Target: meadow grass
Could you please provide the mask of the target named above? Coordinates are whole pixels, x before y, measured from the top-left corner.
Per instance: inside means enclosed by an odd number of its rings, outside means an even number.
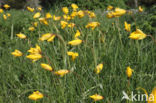
[[[135,23],[130,18],[129,14],[119,18],[108,19],[105,14],[101,16],[101,13],[97,14],[97,17],[93,19],[90,19],[86,16],[80,19],[77,16],[76,19],[72,20],[76,25],[73,29],[69,28],[61,29],[59,21],[50,20],[48,26],[40,25],[32,32],[27,29],[31,26],[31,22],[35,21],[32,17],[33,13],[26,11],[9,10],[11,11],[6,11],[11,14],[11,17],[6,20],[3,19],[1,13],[0,22],[0,73],[1,77],[0,82],[0,103],[34,103],[34,101],[28,99],[28,96],[33,92],[37,90],[44,94],[44,98],[40,100],[36,101],[36,103],[92,103],[94,102],[89,96],[97,93],[103,96],[105,98],[97,103],[121,103],[130,102],[125,100],[121,101],[122,95],[123,97],[122,91],[129,93],[132,91],[138,93],[135,88],[140,87],[145,88],[150,94],[156,83],[156,45],[149,36],[143,40],[132,40],[128,38],[130,33],[124,30],[124,21],[129,20],[129,23]],[[33,63],[25,57],[28,55],[27,49],[28,51],[31,47],[35,47],[35,43],[40,46],[42,51],[49,59],[43,58]],[[52,66],[54,70],[65,69],[70,70],[70,73],[62,77],[57,76],[52,73],[45,70],[41,68],[40,63],[48,63]],[[60,38],[56,37],[53,42],[39,41],[37,40],[41,35],[47,33],[53,33],[59,35]],[[74,35],[77,29],[80,30],[81,34],[80,39],[83,40],[83,43],[77,46],[72,46],[68,45],[68,42],[74,39]],[[94,30],[86,29],[85,26],[89,21],[96,21],[100,22],[100,26],[95,28]],[[128,86],[128,80],[126,74],[126,69],[129,65],[134,71],[131,79],[130,77],[130,83]],[[79,52],[79,55],[74,62],[70,59],[72,58],[67,55],[67,51]],[[24,56],[15,58],[10,53],[17,49],[23,52]],[[95,74],[94,70],[96,66],[102,62],[104,66],[100,74]],[[17,38],[16,34],[20,32],[24,33],[27,36],[29,40],[22,40]],[[59,10],[51,10],[50,14],[60,15],[63,13]],[[132,31],[135,31],[135,25],[132,25]],[[145,92],[140,91],[141,94]],[[154,38],[156,38],[154,34]]]

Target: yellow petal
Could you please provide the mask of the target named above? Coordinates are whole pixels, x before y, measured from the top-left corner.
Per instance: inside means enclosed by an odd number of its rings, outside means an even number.
[[[89,97],[92,98],[94,101],[98,101],[103,99],[103,96],[96,94],[93,95]]]
[[[74,46],[78,45],[82,43],[82,40],[78,39],[76,39],[74,40],[70,41],[67,43],[71,45]]]
[[[40,17],[41,16],[40,12],[38,12],[34,14],[33,18],[35,19]]]
[[[51,66],[49,64],[41,63],[41,67],[46,70],[51,71],[53,70]]]
[[[34,94],[32,94],[27,97],[32,100],[36,100],[35,101],[44,97],[43,94],[38,91],[34,92],[32,93]]]

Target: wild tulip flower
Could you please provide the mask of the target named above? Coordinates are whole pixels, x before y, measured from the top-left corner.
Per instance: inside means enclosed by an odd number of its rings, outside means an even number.
[[[70,14],[71,19],[74,19],[75,16],[77,16],[77,11],[76,13],[75,11]]]
[[[51,17],[53,16],[49,13],[46,13],[46,17],[44,18],[49,19],[53,18]]]
[[[28,30],[30,31],[34,31],[36,29],[33,27],[29,27]]]
[[[53,70],[51,66],[49,64],[41,63],[41,67],[46,70],[51,71]]]
[[[103,68],[103,64],[98,64],[95,69],[96,74],[99,74]]]
[[[39,39],[40,41],[44,41],[47,40],[48,42],[52,42],[56,36],[55,34],[47,33],[45,34],[43,34]]]
[[[139,8],[139,12],[143,12],[143,9],[140,5]]]
[[[42,7],[38,7],[36,8],[40,11],[42,11]]]
[[[21,39],[26,39],[26,35],[22,34],[24,33],[20,33],[15,35]]]
[[[126,12],[126,10],[119,8],[115,8],[115,12],[112,14],[116,17],[119,17],[125,14]]]
[[[114,12],[108,12],[106,16],[108,17],[106,18],[111,18],[115,17],[113,13]]]
[[[94,28],[100,25],[100,23],[98,22],[91,22],[87,24],[86,27],[87,28],[92,28],[92,30],[96,29]]]
[[[141,29],[136,29],[136,31],[132,32],[129,37],[130,39],[141,40],[145,38],[146,38],[147,35],[140,30]]]
[[[4,13],[3,15],[3,19],[6,20],[7,20],[7,17]]]
[[[33,26],[36,27],[38,26],[38,22],[33,22]]]
[[[42,13],[38,12],[34,14],[33,18],[35,19],[40,17],[42,15],[40,14]]]
[[[90,12],[89,15],[90,18],[95,18],[96,16],[94,12]]]
[[[75,4],[71,4],[71,6],[73,9],[73,11],[76,11],[78,8],[79,7]]]
[[[35,100],[41,99],[45,96],[44,95],[38,91],[33,92],[31,95],[28,96],[29,99],[33,100],[37,101]]]
[[[42,23],[46,25],[48,25],[48,20],[47,22],[46,18],[42,18],[44,17],[40,18],[39,19],[40,23]]]
[[[76,40],[69,41],[68,44],[74,46],[78,45],[82,43],[82,40],[78,39],[74,39]]]
[[[68,23],[65,21],[64,21],[59,22],[61,23],[61,28],[64,29],[67,25]]]
[[[69,11],[67,7],[63,7],[62,10],[65,14],[68,14]]]
[[[6,4],[3,6],[5,9],[9,9],[10,7],[10,5]]]
[[[42,55],[40,54],[30,54],[26,56],[26,58],[30,59],[34,62],[42,58]]]
[[[34,62],[42,58],[42,54],[41,56],[42,52],[41,49],[39,45],[35,45],[37,46],[34,48],[31,47],[28,51],[30,54],[25,57],[29,59],[30,59]]]
[[[27,6],[27,10],[31,12],[34,12],[34,8],[28,7]]]
[[[124,25],[125,23],[125,30],[129,32],[131,31],[131,24],[128,24],[125,20]]]
[[[68,15],[63,15],[63,18],[68,21],[69,20],[71,20],[71,17]]]
[[[53,15],[53,20],[56,21],[60,20],[62,18],[60,16],[56,17],[57,16]]]
[[[22,52],[16,49],[15,50],[15,51],[11,53],[13,56],[18,57],[22,56],[24,54]]]
[[[30,54],[41,54],[42,52],[40,46],[36,44],[36,47],[34,48],[31,47],[28,51]]]
[[[89,97],[92,98],[94,101],[98,101],[103,99],[103,96],[96,94],[93,95]]]
[[[61,77],[63,77],[65,74],[69,73],[69,70],[63,69],[61,70],[57,70],[59,71],[54,72],[54,74],[59,75]]]
[[[76,38],[80,36],[80,32],[81,31],[77,30],[75,35],[73,36]]]
[[[5,14],[9,17],[12,15],[9,13]]]
[[[129,65],[126,70],[127,77],[130,78],[132,75],[133,69],[129,68],[131,67]]]
[[[80,18],[84,17],[85,15],[83,11],[81,10],[77,12],[77,14],[79,17]]]
[[[57,36],[53,34],[52,35],[49,39],[46,40],[49,42],[51,42],[55,40],[53,39]]]
[[[4,12],[3,9],[0,8],[0,13],[3,13]]]
[[[73,23],[69,23],[68,26],[70,28],[72,28],[76,25]]]
[[[107,10],[112,10],[113,8],[113,6],[109,5],[107,8]]]
[[[74,61],[79,54],[76,52],[67,52],[68,56],[71,56],[73,61]]]

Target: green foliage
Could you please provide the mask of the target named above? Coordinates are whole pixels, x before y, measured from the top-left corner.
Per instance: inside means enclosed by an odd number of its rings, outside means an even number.
[[[156,10],[155,12],[156,8],[156,5],[153,5],[152,7],[147,10],[147,12],[145,11],[144,13],[140,13],[140,15],[136,15],[136,19],[137,23],[141,29],[142,28],[145,32],[152,34],[155,34],[156,32]]]

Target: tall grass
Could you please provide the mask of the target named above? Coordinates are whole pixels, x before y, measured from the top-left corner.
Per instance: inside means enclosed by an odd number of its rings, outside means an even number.
[[[59,22],[50,20],[49,26],[39,25],[36,30],[32,32],[28,31],[28,28],[35,19],[32,18],[33,14],[26,11],[9,10],[12,16],[5,21],[1,14],[0,23],[0,73],[1,77],[0,82],[0,103],[33,103],[33,101],[28,99],[28,97],[33,91],[38,90],[44,94],[44,98],[36,102],[39,103],[89,103],[94,101],[89,98],[90,95],[97,93],[102,95],[105,98],[97,103],[117,103],[126,102],[126,100],[121,101],[122,95],[123,97],[122,91],[133,91],[137,94],[136,87],[142,87],[148,90],[147,91],[151,92],[152,88],[156,85],[156,70],[155,72],[156,64],[156,47],[154,42],[149,38],[138,41],[128,39],[129,33],[124,30],[124,22],[129,17],[123,17],[111,19],[107,19],[105,15],[97,14],[97,17],[94,19],[88,19],[88,16],[81,19],[77,18],[72,21],[77,25],[74,29],[66,28],[63,31],[61,28]],[[49,63],[49,62],[46,58],[42,58],[42,59],[33,63],[25,57],[29,53],[26,51],[36,44],[40,45],[43,53],[47,55],[50,60],[50,64],[55,70],[63,69],[67,69],[71,71],[71,72],[62,78],[57,76],[50,72],[46,71],[40,67],[40,63]],[[45,41],[43,42],[38,41],[38,38],[43,34],[48,32],[53,33],[58,35],[63,39],[56,38],[50,43]],[[80,30],[81,34],[80,39],[84,40],[81,45],[73,47],[67,44],[69,41],[73,40],[74,35],[77,29]],[[84,28],[89,21],[96,21],[100,22],[100,26],[93,30]],[[131,66],[134,70],[134,74],[130,80],[130,84],[128,87],[128,80],[125,72],[127,66]],[[67,51],[72,51],[80,53],[77,59],[73,62],[70,57],[67,56]],[[95,74],[94,70],[98,63],[103,63],[104,67],[102,71],[99,75]],[[10,54],[16,49],[21,50],[24,54],[24,56],[15,58]],[[30,40],[22,40],[18,38],[14,35],[20,32],[25,33]],[[56,15],[60,15],[62,13],[58,10],[49,12],[52,13],[56,12]],[[135,27],[131,29],[134,31]],[[133,23],[135,21],[129,21]]]

